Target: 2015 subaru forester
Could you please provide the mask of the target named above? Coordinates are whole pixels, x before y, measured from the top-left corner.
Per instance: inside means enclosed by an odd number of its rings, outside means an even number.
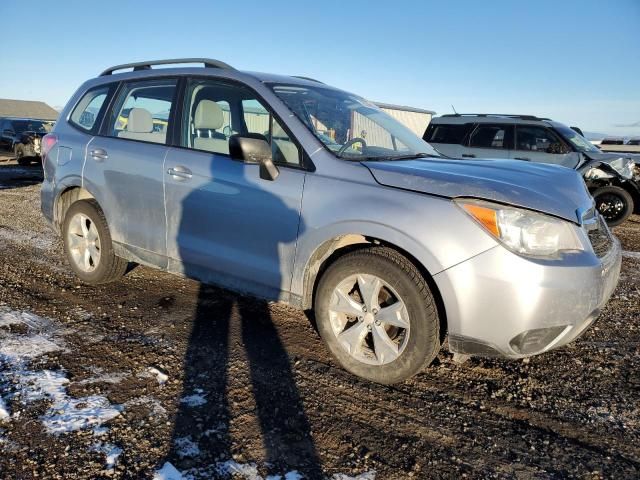
[[[144,264],[258,296],[314,310],[319,332],[337,361],[350,372],[384,384],[402,381],[433,361],[447,332],[451,352],[518,358],[543,352],[573,340],[592,323],[618,283],[621,257],[619,244],[599,215],[579,173],[562,167],[505,160],[445,160],[429,145],[366,100],[311,79],[239,71],[214,59],[181,59],[114,66],[80,87],[62,112],[53,132],[43,139],[45,179],[42,188],[42,212],[62,237],[70,266],[83,281],[94,284],[114,280],[124,274],[129,262]],[[203,62],[204,67],[150,68],[154,65]]]

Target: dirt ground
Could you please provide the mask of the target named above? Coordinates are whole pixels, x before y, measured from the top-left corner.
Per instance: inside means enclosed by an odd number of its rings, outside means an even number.
[[[453,478],[639,478],[640,470],[640,252],[640,223],[639,215],[615,230],[625,249],[621,282],[595,326],[576,342],[558,350],[523,361],[472,359],[459,366],[444,347],[432,366],[405,384],[389,387],[364,382],[344,372],[333,362],[304,313],[280,304],[262,302],[139,266],[119,282],[96,288],[79,283],[63,260],[61,244],[39,214],[40,169],[0,161],[0,389],[7,412],[0,420],[0,479],[58,478],[63,479],[126,478],[169,478],[179,470],[187,478],[307,478],[358,479]]]

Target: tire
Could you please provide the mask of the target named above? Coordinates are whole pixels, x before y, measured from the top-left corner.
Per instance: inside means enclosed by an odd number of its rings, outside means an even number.
[[[17,144],[14,148],[14,152],[17,163],[22,166],[26,166],[30,164],[31,162],[30,158],[24,156],[24,150],[22,146],[18,145]]]
[[[634,204],[633,199],[629,193],[621,187],[615,186],[607,186],[596,189],[592,194],[595,200],[597,209],[607,222],[610,227],[618,226],[625,221],[634,211]]]
[[[112,282],[123,276],[126,272],[128,264],[126,260],[115,255],[113,248],[109,229],[103,213],[98,204],[93,200],[81,200],[72,204],[66,212],[62,230],[65,253],[68,261],[75,274],[84,282],[95,285]],[[89,262],[86,261],[85,251],[87,243],[94,248],[89,247]]]
[[[440,321],[433,296],[424,278],[412,263],[394,250],[384,247],[372,247],[346,254],[329,266],[320,279],[314,301],[317,328],[329,350],[340,365],[353,374],[381,384],[392,384],[407,380],[433,361],[440,348]],[[355,277],[355,287],[345,304],[344,296]],[[361,315],[359,308],[366,307],[367,302],[374,306]],[[375,278],[382,284],[382,288],[376,296]],[[371,293],[369,301],[363,301],[368,289]],[[398,348],[389,349],[387,339]],[[364,340],[349,341],[364,335]],[[383,320],[394,318],[392,325]],[[360,306],[352,311],[354,303]],[[398,325],[409,325],[408,329]],[[366,289],[361,288],[362,281]]]

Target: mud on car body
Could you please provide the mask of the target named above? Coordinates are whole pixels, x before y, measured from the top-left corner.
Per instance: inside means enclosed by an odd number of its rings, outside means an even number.
[[[21,118],[0,118],[0,148],[12,152],[19,164],[26,165],[34,161],[38,161],[41,156],[41,145],[42,137],[47,134],[47,123],[37,119]]]
[[[223,62],[207,59],[181,59],[130,64],[111,68],[81,86],[62,112],[52,133],[44,137],[42,213],[62,237],[69,264],[80,279],[91,284],[113,281],[124,275],[132,261],[313,311],[318,331],[336,360],[350,372],[380,383],[399,383],[433,361],[447,335],[453,353],[521,358],[559,347],[578,337],[596,318],[618,282],[621,259],[620,245],[599,215],[580,175],[574,170],[551,165],[505,160],[450,161],[368,100],[311,79],[236,70]],[[203,63],[205,68],[151,68],[157,64]],[[120,120],[128,111],[126,125]]]

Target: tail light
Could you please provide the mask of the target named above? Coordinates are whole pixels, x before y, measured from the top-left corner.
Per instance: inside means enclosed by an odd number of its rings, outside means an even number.
[[[56,134],[49,133],[42,138],[41,149],[41,155],[43,168],[46,162],[47,157],[52,148],[57,144],[58,138]]]

